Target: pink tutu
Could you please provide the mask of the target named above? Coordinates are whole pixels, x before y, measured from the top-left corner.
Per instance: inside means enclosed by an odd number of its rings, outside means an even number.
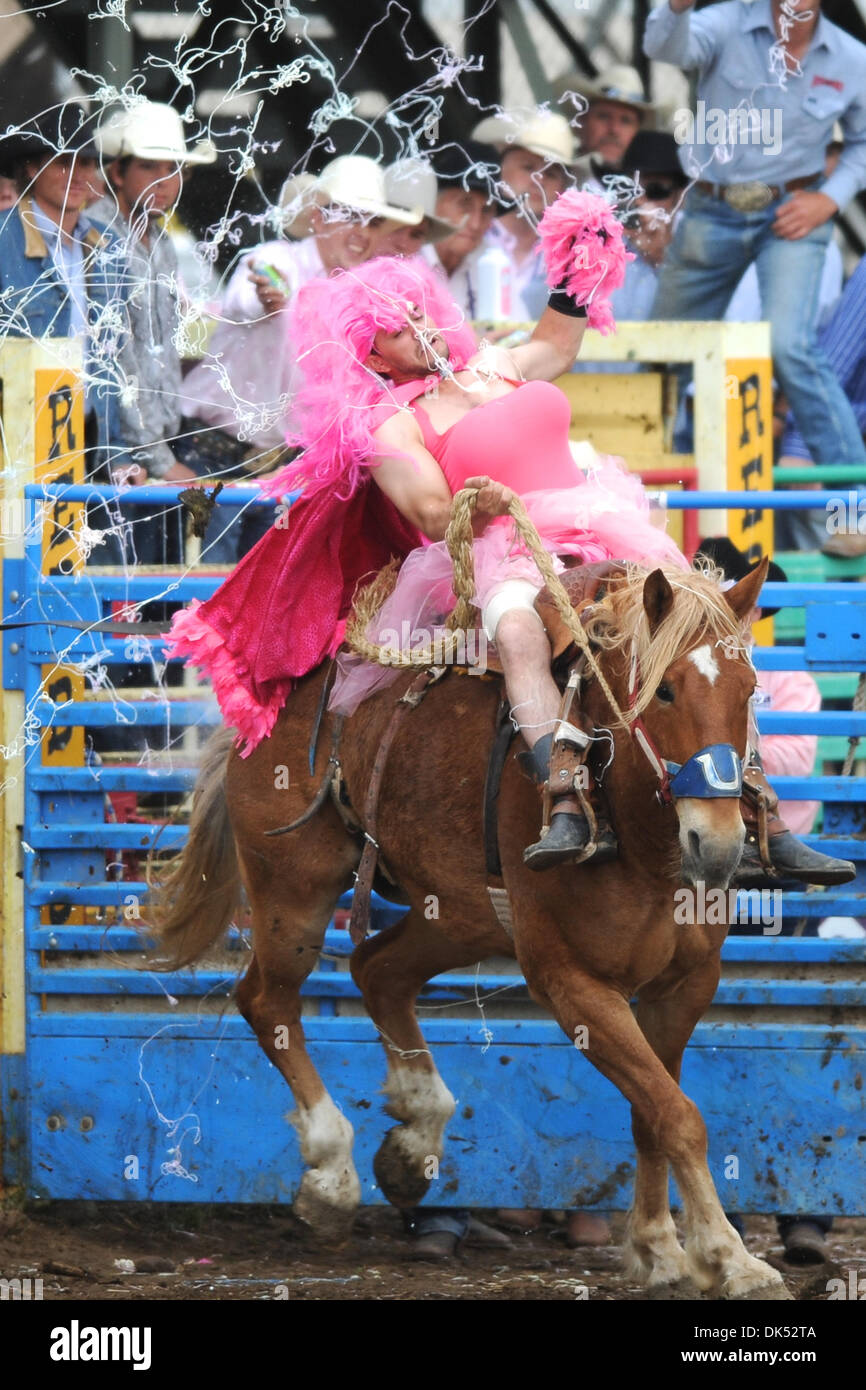
[[[612,457],[599,457],[584,483],[574,488],[526,493],[521,500],[551,556],[578,556],[583,564],[607,560],[629,560],[650,567],[662,562],[690,568],[671,537],[650,523],[648,502],[639,478],[626,472]],[[443,637],[445,621],[455,604],[452,561],[444,541],[411,551],[400,569],[396,585],[368,631],[368,637],[379,644],[400,647],[430,645]],[[508,580],[525,579],[541,590],[544,582],[534,560],[517,537],[510,518],[497,518],[474,543],[475,605],[482,610],[499,587]],[[369,662],[348,651],[338,656],[338,671],[328,708],[349,715],[370,695],[393,682],[399,670]],[[565,567],[555,559],[556,571]]]

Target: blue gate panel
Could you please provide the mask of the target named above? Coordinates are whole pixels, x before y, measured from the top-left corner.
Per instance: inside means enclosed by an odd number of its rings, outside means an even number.
[[[285,1116],[294,1108],[291,1093],[251,1037],[179,1036],[172,1025],[161,1036],[35,1037],[30,1062],[42,1080],[31,1101],[31,1196],[129,1200],[290,1202],[303,1174],[297,1139]],[[549,1023],[533,1025],[534,1042],[526,1042],[511,1026],[493,1024],[496,1039],[485,1051],[476,1039],[434,1044],[436,1064],[459,1104],[447,1131],[445,1157],[426,1201],[445,1206],[627,1209],[635,1166],[627,1104],[620,1095]],[[700,1107],[708,1128],[711,1171],[727,1210],[777,1213],[789,1211],[866,1212],[866,1118],[862,1109],[866,1053],[842,1032],[835,1047],[826,1034],[812,1047],[767,1047],[707,1043],[688,1048],[682,1086]],[[310,1052],[334,1099],[355,1128],[355,1158],[366,1204],[383,1202],[371,1168],[374,1151],[392,1122],[382,1111],[383,1052],[364,1019],[351,1040],[312,1041]]]

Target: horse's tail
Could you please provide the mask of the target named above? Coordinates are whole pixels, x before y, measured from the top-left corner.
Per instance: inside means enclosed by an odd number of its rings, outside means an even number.
[[[149,925],[158,942],[159,957],[149,963],[149,968],[170,971],[194,962],[223,934],[235,917],[241,902],[241,884],[236,847],[229,819],[225,785],[226,767],[234,736],[233,730],[222,729],[212,736],[205,748],[194,794],[188,841],[180,855],[170,862],[156,884],[152,899]]]

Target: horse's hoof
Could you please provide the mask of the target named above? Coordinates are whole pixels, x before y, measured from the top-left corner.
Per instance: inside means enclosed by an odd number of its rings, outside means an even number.
[[[332,1245],[344,1244],[350,1238],[358,1202],[345,1205],[335,1205],[332,1194],[323,1193],[317,1184],[313,1171],[307,1171],[292,1205],[293,1214],[313,1232],[319,1241]]]
[[[373,1160],[374,1173],[378,1184],[388,1201],[397,1207],[413,1207],[421,1202],[429,1190],[430,1180],[410,1166],[412,1161],[403,1146],[404,1128],[398,1125],[388,1131]]]
[[[703,1295],[698,1287],[690,1277],[686,1276],[673,1282],[655,1284],[647,1288],[646,1296],[649,1301],[693,1301],[703,1299]]]
[[[778,1284],[772,1283],[729,1297],[729,1301],[794,1301],[794,1297],[782,1283]]]

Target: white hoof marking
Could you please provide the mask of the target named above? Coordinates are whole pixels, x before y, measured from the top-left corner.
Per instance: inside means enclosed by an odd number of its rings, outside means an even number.
[[[298,1133],[302,1157],[309,1170],[304,1179],[308,1186],[313,1185],[322,1200],[342,1210],[353,1210],[360,1202],[360,1185],[352,1158],[353,1128],[329,1096],[325,1095],[309,1109],[299,1108],[289,1118]]]
[[[424,1160],[431,1156],[441,1156],[445,1126],[456,1108],[455,1100],[437,1072],[419,1071],[392,1066],[384,1089],[388,1100],[386,1111],[406,1127],[401,1133],[401,1146],[409,1164],[423,1166]]]

